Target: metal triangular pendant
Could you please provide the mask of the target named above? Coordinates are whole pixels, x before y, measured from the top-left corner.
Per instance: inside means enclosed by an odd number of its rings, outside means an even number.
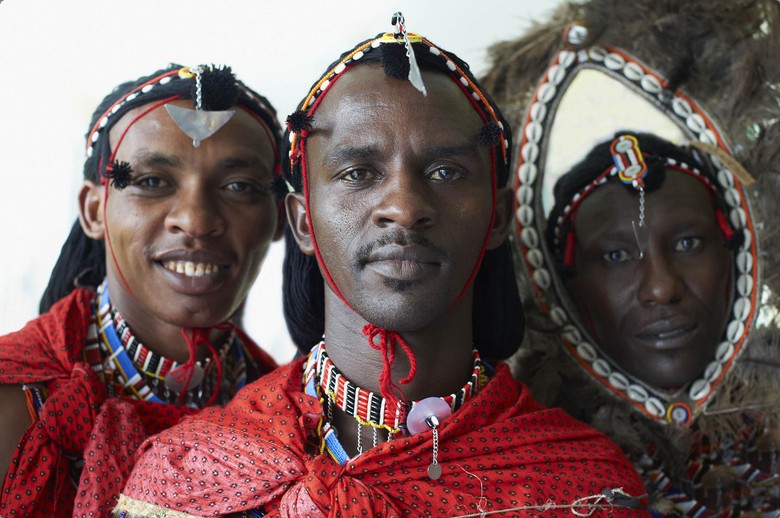
[[[201,141],[211,136],[215,133],[231,119],[235,113],[235,110],[217,111],[213,111],[197,110],[170,105],[166,105],[165,108],[172,119],[183,132],[188,136],[193,139],[193,147],[199,147]]]

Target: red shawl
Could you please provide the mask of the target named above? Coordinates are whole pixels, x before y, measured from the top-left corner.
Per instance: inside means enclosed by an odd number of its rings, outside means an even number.
[[[512,378],[506,365],[499,365],[495,375],[483,390],[442,423],[439,429],[439,460],[444,472],[437,482],[428,478],[427,469],[432,459],[432,435],[430,431],[380,444],[342,466],[326,455],[313,456],[305,451],[308,440],[314,433],[323,408],[318,400],[302,392],[302,359],[271,374],[243,389],[226,408],[207,410],[144,442],[116,512],[121,516],[155,516],[143,502],[199,516],[216,516],[260,507],[272,516],[296,516],[367,515],[388,517],[406,515],[451,516],[513,508],[526,505],[567,504],[609,488],[619,488],[636,497],[646,492],[633,468],[615,444],[600,433],[556,409],[546,409],[533,401],[527,389]],[[609,509],[612,516],[647,516],[645,511]],[[571,511],[549,508],[543,516],[569,515]]]
[[[84,361],[82,357],[95,294],[79,288],[53,306],[49,312],[30,322],[21,330],[0,338],[0,384],[43,383],[50,394],[39,413],[39,419],[24,434],[15,452],[0,493],[0,514],[5,517],[20,516],[107,516],[132,468],[135,450],[149,436],[164,430],[178,422],[182,416],[194,413],[192,409],[107,396],[106,386]],[[274,360],[242,334],[241,338],[252,352],[260,373],[269,372],[275,365]],[[85,464],[77,487],[73,486],[70,475],[71,459],[85,459]]]

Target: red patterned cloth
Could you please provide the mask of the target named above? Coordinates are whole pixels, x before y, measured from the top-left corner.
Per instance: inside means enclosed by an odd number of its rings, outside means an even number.
[[[614,443],[601,434],[557,409],[547,409],[533,401],[526,387],[513,379],[506,365],[499,365],[490,383],[439,426],[439,460],[444,472],[437,482],[428,478],[427,469],[432,459],[432,431],[384,442],[341,466],[326,455],[313,455],[310,446],[323,410],[319,400],[302,392],[303,358],[272,373],[242,390],[225,409],[209,409],[146,441],[138,452],[139,457],[115,512],[119,516],[158,516],[160,510],[145,503],[197,516],[216,516],[257,508],[273,516],[295,517],[302,516],[454,516],[526,506],[566,505],[609,488],[620,488],[634,496],[644,495],[644,489],[634,469]],[[644,511],[610,508],[594,513],[599,516],[650,516]],[[550,508],[544,511],[513,512],[507,515],[570,516],[571,510]]]
[[[108,396],[105,384],[82,358],[95,294],[79,288],[53,306],[49,312],[27,324],[22,330],[0,338],[0,384],[44,384],[49,395],[39,412],[39,418],[24,434],[15,452],[0,493],[0,513],[3,517],[40,516],[55,517],[86,516],[107,516],[132,468],[135,450],[149,436],[164,430],[178,422],[182,416],[194,413],[192,409]],[[275,366],[274,360],[242,334],[242,341],[252,353],[259,371],[264,374]],[[70,472],[74,462],[84,458],[84,466],[76,488]]]

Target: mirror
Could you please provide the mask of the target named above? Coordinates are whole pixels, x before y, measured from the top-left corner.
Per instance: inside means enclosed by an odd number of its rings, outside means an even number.
[[[759,281],[756,239],[749,202],[743,185],[735,174],[729,145],[708,114],[692,100],[679,92],[672,93],[664,87],[666,80],[626,53],[613,48],[593,46],[582,50],[561,50],[538,84],[523,123],[517,130],[516,209],[517,251],[522,258],[540,307],[560,329],[567,353],[606,390],[616,395],[653,420],[686,425],[702,412],[726,374],[731,370],[755,321]],[[573,304],[544,236],[553,201],[553,189],[557,181],[577,163],[598,143],[611,140],[619,129],[654,134],[679,146],[686,146],[689,142],[703,143],[707,152],[699,150],[712,164],[714,187],[726,202],[724,213],[734,231],[743,235],[733,254],[732,293],[731,307],[720,341],[710,347],[714,352],[703,371],[683,387],[673,391],[659,389],[631,375],[602,349],[589,334]]]

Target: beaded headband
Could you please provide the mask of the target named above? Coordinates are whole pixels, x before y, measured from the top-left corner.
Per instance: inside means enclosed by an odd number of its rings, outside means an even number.
[[[690,175],[698,181],[713,195],[716,191],[715,187],[699,168],[668,157],[660,157],[641,152],[636,139],[633,135],[622,135],[614,140],[610,147],[615,165],[608,168],[587,185],[574,194],[555,221],[552,240],[554,251],[560,254],[562,247],[563,264],[569,266],[573,265],[573,229],[564,232],[564,224],[570,220],[572,228],[576,214],[583,201],[598,187],[603,185],[616,176],[623,184],[630,186],[640,194],[640,215],[638,228],[644,227],[644,204],[642,199],[645,192],[645,179],[650,172],[646,159],[658,159],[665,168],[675,170]],[[720,209],[716,207],[716,215],[718,224],[727,241],[732,238],[734,231],[729,225]],[[637,226],[634,225],[637,241],[641,240]],[[631,148],[619,145],[627,142]],[[638,243],[641,257],[642,245]]]
[[[369,53],[377,51],[382,44],[405,44],[411,60],[414,55],[412,44],[424,45],[431,55],[438,57],[446,66],[450,73],[469,97],[477,110],[484,114],[483,116],[500,128],[501,154],[505,165],[509,160],[509,142],[504,133],[504,124],[497,114],[490,100],[469,72],[458,64],[445,52],[424,37],[413,33],[406,33],[404,28],[404,37],[399,40],[396,32],[381,33],[374,38],[364,42],[345,54],[327,70],[325,74],[315,83],[294,114],[287,118],[289,138],[288,157],[290,161],[290,171],[294,171],[294,167],[301,157],[299,149],[302,140],[307,137],[311,128],[312,117],[323,97],[323,93],[348,69]],[[409,68],[411,76],[414,66]]]
[[[142,105],[151,104],[149,108],[136,117],[125,130],[126,133],[132,124],[157,107],[165,105],[167,111],[179,128],[193,139],[193,144],[196,148],[202,140],[213,134],[232,117],[231,110],[222,109],[234,105],[243,109],[260,123],[272,144],[276,160],[274,174],[280,175],[278,142],[281,132],[275,111],[265,98],[248,88],[234,76],[229,68],[210,65],[200,65],[196,67],[181,67],[165,70],[141,83],[132,87],[118,98],[97,117],[86,138],[86,156],[90,161],[99,145],[100,153],[97,168],[101,180],[111,179],[113,186],[121,189],[129,183],[129,164],[114,161],[122,136],[113,151],[109,148],[108,133],[112,126],[128,111]],[[172,100],[193,98],[194,110],[168,105]],[[204,100],[206,93],[214,100],[210,102],[220,104],[218,109],[205,105]],[[204,77],[211,79],[206,92]],[[192,92],[185,91],[191,86]]]

